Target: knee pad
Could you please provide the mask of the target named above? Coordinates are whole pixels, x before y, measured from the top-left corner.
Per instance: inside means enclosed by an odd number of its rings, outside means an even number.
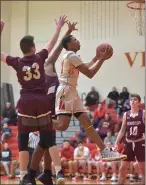
[[[18,137],[18,143],[19,151],[28,151],[28,143],[29,137],[29,133],[25,133],[27,134],[19,134]]]
[[[54,133],[52,132],[40,132],[40,137],[39,146],[44,149],[47,149],[55,145],[57,144],[55,144],[55,140]]]

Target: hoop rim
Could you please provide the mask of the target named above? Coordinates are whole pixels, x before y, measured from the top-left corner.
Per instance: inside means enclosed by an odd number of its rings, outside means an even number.
[[[132,6],[134,3],[141,4],[145,4],[145,1],[138,2],[134,1],[130,1],[132,2],[127,3],[127,7],[134,10],[145,10],[145,6],[144,8],[136,8]]]

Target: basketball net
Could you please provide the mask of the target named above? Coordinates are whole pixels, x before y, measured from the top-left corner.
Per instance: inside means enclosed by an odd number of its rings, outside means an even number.
[[[145,1],[143,0],[134,0],[136,1],[132,1],[128,3],[127,2],[127,7],[128,7],[133,18],[133,20],[136,26],[136,29],[139,35],[144,35],[145,31]]]

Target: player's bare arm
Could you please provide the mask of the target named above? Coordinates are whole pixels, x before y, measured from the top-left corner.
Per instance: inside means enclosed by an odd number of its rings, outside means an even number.
[[[1,52],[1,61],[5,63],[6,63],[6,58],[8,55],[3,52]],[[1,35],[4,27],[4,22],[5,21],[1,20]]]
[[[68,22],[67,21],[68,26],[68,30],[67,31],[59,43],[59,44],[53,52],[51,56],[47,59],[46,63],[46,67],[48,64],[55,64],[55,63],[57,60],[59,56],[63,49],[62,42],[63,38],[71,34],[73,32],[71,31],[76,31],[77,30],[76,27],[77,22],[72,22],[74,23]]]
[[[93,65],[95,65],[93,64],[97,61],[97,57],[93,58],[90,62],[85,63],[88,68],[89,68]],[[107,56],[109,55],[106,55],[111,53],[109,46],[108,48],[108,45],[104,53],[102,53],[102,55],[104,58],[104,55]],[[101,54],[101,53],[97,53],[96,56],[100,56]]]
[[[106,60],[102,59],[98,61],[99,60],[95,58],[97,57],[93,58],[94,63],[91,67],[87,67],[89,66],[85,64],[82,64],[77,67],[76,68],[83,74],[89,78],[93,78],[100,68],[104,62]]]
[[[62,16],[58,19],[60,20],[55,20],[56,24],[56,31],[52,39],[44,48],[44,49],[48,50],[48,54],[51,52],[57,41],[60,33],[61,29],[66,22],[66,18],[68,18],[64,15],[65,16]]]
[[[124,113],[123,118],[122,126],[116,140],[115,145],[118,145],[124,136],[125,135],[126,125],[126,113]]]
[[[2,19],[0,24],[1,30],[1,35],[4,27],[4,21]]]
[[[87,63],[84,63],[80,65],[77,67],[76,68],[82,73],[89,78],[93,78],[100,68],[106,59],[104,59],[108,57],[107,56],[111,54],[109,48],[106,49],[108,50],[104,51],[106,52],[102,54],[101,58],[100,58],[97,56],[94,57],[91,62]]]

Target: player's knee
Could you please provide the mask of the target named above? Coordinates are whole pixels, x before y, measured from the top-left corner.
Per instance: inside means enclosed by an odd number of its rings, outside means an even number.
[[[60,125],[59,129],[60,131],[64,131],[67,130],[69,125],[67,123],[63,123],[65,124]]]
[[[68,161],[68,165],[71,166],[73,163],[73,161]]]
[[[66,129],[70,126],[69,125],[68,121],[60,121],[60,123],[54,125],[55,130],[63,131],[68,130]]]

